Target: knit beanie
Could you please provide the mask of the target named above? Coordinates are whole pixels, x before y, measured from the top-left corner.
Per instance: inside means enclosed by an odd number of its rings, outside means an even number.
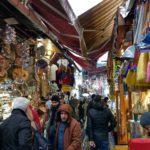
[[[59,96],[57,95],[53,95],[51,99],[51,101],[61,102],[60,101]]]
[[[18,97],[14,99],[12,103],[12,109],[20,109],[24,111],[25,112],[26,112],[28,105],[29,107],[30,102],[27,98],[23,97]]]

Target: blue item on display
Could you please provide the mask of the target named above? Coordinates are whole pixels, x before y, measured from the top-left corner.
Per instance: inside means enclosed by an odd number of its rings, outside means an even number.
[[[138,114],[134,114],[134,121],[137,122],[138,120]]]
[[[150,32],[149,30],[145,37],[143,41],[142,41],[145,45],[149,45],[150,43]]]

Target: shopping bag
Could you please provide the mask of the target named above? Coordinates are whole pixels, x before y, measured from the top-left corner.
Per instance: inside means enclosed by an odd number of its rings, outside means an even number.
[[[34,133],[34,142],[33,147],[34,145],[33,150],[48,150],[48,143],[46,139],[45,140],[44,136],[42,136],[39,132],[35,130]]]
[[[34,132],[34,137],[33,150],[48,150],[48,142],[46,138],[38,131],[38,127],[36,123],[34,121],[35,125],[36,128],[32,128],[33,134]]]

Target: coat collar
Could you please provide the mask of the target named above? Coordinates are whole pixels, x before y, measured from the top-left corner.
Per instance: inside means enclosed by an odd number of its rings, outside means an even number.
[[[14,109],[12,112],[12,114],[22,114],[22,115],[27,117],[26,113],[22,110],[20,109]]]

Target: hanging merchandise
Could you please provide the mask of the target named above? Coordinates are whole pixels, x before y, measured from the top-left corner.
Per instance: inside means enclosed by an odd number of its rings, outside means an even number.
[[[149,45],[150,45],[150,28],[142,42],[144,46]]]
[[[14,28],[8,25],[6,25],[5,33],[3,34],[5,34],[4,37],[4,43],[9,44],[17,42],[16,41],[16,33]]]
[[[144,17],[144,2],[142,2],[142,4],[138,6],[137,5],[136,12],[136,16],[137,14],[136,19],[137,23],[136,21],[137,26],[135,27],[136,29],[135,28],[134,40],[134,44],[139,44],[141,42],[142,38],[142,28]]]
[[[136,75],[137,71],[136,66],[132,66],[129,70],[126,77],[125,82],[128,86],[134,86],[136,83]]]
[[[56,81],[56,72],[58,69],[57,65],[53,64],[49,66],[48,69],[48,79],[51,81]]]
[[[139,44],[140,50],[142,52],[150,52],[150,31],[148,31],[143,41]]]
[[[68,67],[69,63],[67,59],[61,58],[63,59],[59,59],[57,62],[59,65],[60,66],[64,65],[66,68]]]
[[[122,74],[125,79],[127,75],[130,68],[130,64],[128,63],[124,63],[124,65],[122,69]]]
[[[124,5],[120,6],[120,13],[124,19],[125,18],[126,18],[130,12],[134,4],[135,0],[127,0],[122,4]]]
[[[70,92],[71,90],[71,89],[70,85],[62,85],[62,91],[65,92]]]
[[[132,110],[134,114],[143,114],[145,111],[145,109],[141,101],[139,99],[135,105],[134,105]]]
[[[70,70],[68,68],[67,71],[63,71],[61,75],[60,82],[62,85],[70,85],[71,78],[70,74]]]
[[[146,82],[147,67],[148,59],[148,53],[141,53],[140,56],[137,68],[137,82],[141,83]]]
[[[4,80],[7,79],[7,71],[9,64],[5,57],[1,55],[0,56],[0,82],[6,81]]]
[[[23,84],[25,80],[26,81],[27,81],[29,77],[29,75],[27,71],[20,67],[16,68],[13,70],[13,79],[19,84]]]
[[[149,84],[150,82],[150,53],[148,54],[149,58],[147,66],[147,73],[146,80]]]
[[[15,61],[18,66],[20,65],[20,67],[27,68],[29,67],[30,61],[32,61],[31,57],[30,56],[30,46],[28,42],[29,41],[23,41],[25,42],[18,43],[16,47],[16,51],[17,57],[16,55],[17,60]]]
[[[39,47],[35,47],[36,55],[36,56],[39,60],[42,56],[43,58],[45,54],[45,50],[46,51],[44,46],[43,45]]]

